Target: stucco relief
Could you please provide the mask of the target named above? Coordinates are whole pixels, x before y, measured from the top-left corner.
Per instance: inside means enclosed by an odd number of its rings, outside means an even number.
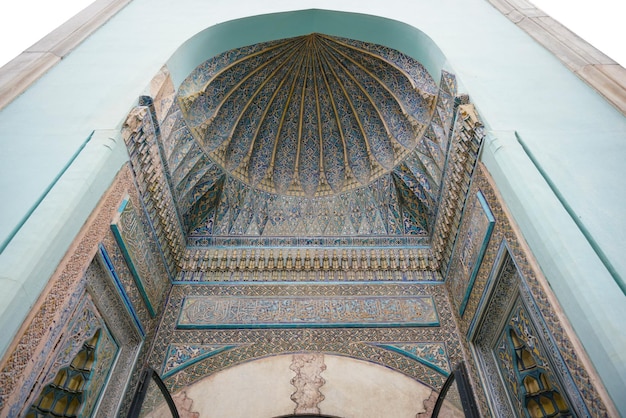
[[[118,205],[124,192],[132,183],[130,173],[127,169],[120,172],[117,179],[97,207],[86,223],[71,249],[61,262],[55,273],[49,282],[48,289],[40,298],[37,309],[21,335],[16,338],[17,342],[12,351],[9,351],[3,360],[0,375],[0,411],[4,411],[8,404],[23,401],[20,389],[33,383],[32,372],[51,351],[50,342],[52,335],[57,335],[66,324],[68,312],[65,308],[76,295],[67,289],[77,289],[84,272],[97,251],[97,244],[108,231],[110,220]]]
[[[61,335],[72,334],[69,325],[78,303],[85,294],[91,295],[95,305],[94,309],[102,315],[113,338],[120,348],[114,368],[125,372],[101,373],[109,382],[105,390],[104,401],[98,405],[98,416],[114,416],[128,407],[129,396],[124,397],[124,390],[136,360],[141,361],[147,353],[145,349],[137,355],[142,339],[131,319],[125,317],[126,309],[110,279],[96,260],[99,245],[103,245],[109,253],[113,264],[119,275],[120,285],[124,287],[129,297],[128,302],[135,308],[138,319],[145,328],[147,338],[151,338],[155,323],[144,304],[110,230],[110,224],[124,196],[129,194],[134,203],[138,204],[136,189],[128,166],[124,166],[109,189],[88,219],[50,280],[46,291],[41,295],[29,322],[25,325],[21,334],[17,336],[14,348],[4,357],[0,374],[0,416],[12,416],[10,410],[23,407],[30,392],[25,389],[41,383],[40,375],[46,363],[54,358],[54,349]],[[132,377],[129,388],[137,381]]]
[[[320,375],[326,368],[323,354],[309,353],[301,353],[299,354],[294,354],[290,369],[295,372],[296,376],[290,382],[297,389],[291,396],[291,400],[297,403],[293,414],[319,414],[320,410],[318,404],[324,400],[324,396],[319,389],[324,385],[325,381]]]
[[[473,287],[467,296],[466,310],[463,316],[456,315],[460,331],[477,344],[476,352],[485,353],[478,341],[486,335],[496,335],[497,322],[485,322],[481,331],[477,332],[480,316],[489,309],[488,306],[499,306],[497,314],[493,309],[493,318],[507,318],[507,302],[512,300],[511,292],[516,288],[520,288],[520,295],[533,317],[539,333],[544,341],[557,341],[556,345],[552,343],[546,345],[546,348],[556,360],[555,365],[562,376],[569,376],[563,380],[564,387],[573,395],[574,403],[579,410],[588,409],[593,416],[606,416],[607,410],[598,390],[593,383],[593,370],[588,370],[584,365],[585,353],[576,350],[572,341],[576,336],[568,334],[561,320],[556,301],[550,294],[550,290],[540,272],[536,271],[532,264],[532,257],[523,240],[516,230],[512,221],[498,194],[486,169],[482,164],[478,164],[478,169],[471,187],[470,196],[481,191],[496,221],[481,264],[478,269]],[[493,401],[501,405],[508,404],[502,392],[486,386],[491,392]],[[484,293],[494,286],[494,278],[500,270],[500,283],[509,283],[501,286],[503,290],[499,291],[497,285],[489,300]],[[492,375],[499,373],[494,365],[489,362],[484,362],[479,366],[485,374]],[[512,261],[501,264],[504,245]],[[487,399],[479,391],[478,398],[484,411],[487,407]],[[478,372],[470,362],[469,367],[478,382]]]
[[[186,392],[183,391],[171,397],[172,398],[179,414],[180,418],[199,418],[201,414],[193,411],[193,405],[194,401],[188,397]]]
[[[159,304],[169,284],[167,271],[157,246],[149,231],[149,227],[142,222],[142,218],[134,207],[132,202],[128,196],[123,201],[111,225],[111,229],[120,248],[130,271],[150,313],[154,317]]]
[[[474,194],[469,196],[461,223],[455,246],[453,251],[451,263],[446,278],[451,293],[451,297],[458,309],[462,317],[483,256],[488,244],[495,221],[490,209],[481,192]]]

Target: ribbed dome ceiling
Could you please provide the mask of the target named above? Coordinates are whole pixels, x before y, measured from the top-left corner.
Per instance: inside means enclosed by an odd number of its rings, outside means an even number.
[[[380,46],[317,34],[304,36],[247,47],[216,57],[196,69],[179,89],[179,101],[188,127],[205,154],[237,179],[253,187],[272,193],[310,197],[331,195],[369,184],[395,167],[416,147],[433,114],[437,86],[419,63],[396,51]]]

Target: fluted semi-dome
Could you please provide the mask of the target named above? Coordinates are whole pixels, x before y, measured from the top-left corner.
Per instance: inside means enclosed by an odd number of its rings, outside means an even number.
[[[257,189],[279,194],[310,197],[331,195],[369,184],[391,170],[417,146],[433,114],[437,86],[422,66],[411,58],[385,47],[318,34],[259,44],[222,54],[201,65],[187,78],[179,90],[179,102],[187,125],[200,147],[211,160],[239,180]]]
[[[425,238],[431,231],[437,208],[453,116],[456,85],[454,76],[443,71],[439,87],[420,63],[396,50],[384,46],[319,34],[267,42],[230,50],[211,58],[196,68],[179,87],[177,97],[161,127],[160,146],[172,193],[182,225],[193,239],[203,240],[207,237],[268,237],[407,236]]]

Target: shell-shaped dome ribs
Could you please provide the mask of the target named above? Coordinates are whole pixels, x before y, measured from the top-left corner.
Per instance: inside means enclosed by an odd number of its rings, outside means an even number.
[[[181,87],[179,98],[184,117],[194,137],[206,155],[237,179],[254,187],[273,193],[313,197],[340,193],[352,188],[366,185],[394,169],[418,144],[433,111],[435,83],[419,63],[404,55],[384,47],[337,38],[316,33],[227,52],[198,67],[202,75],[192,73]]]

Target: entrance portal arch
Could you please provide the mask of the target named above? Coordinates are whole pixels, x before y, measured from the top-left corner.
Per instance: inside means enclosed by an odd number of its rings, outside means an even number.
[[[377,364],[342,356],[318,353],[297,353],[266,357],[234,366],[208,376],[177,391],[173,396],[182,417],[210,417],[214,418],[282,417],[300,416],[321,417],[347,417],[372,418],[386,416],[413,418],[422,413],[430,413],[437,395],[431,388],[403,374]]]

